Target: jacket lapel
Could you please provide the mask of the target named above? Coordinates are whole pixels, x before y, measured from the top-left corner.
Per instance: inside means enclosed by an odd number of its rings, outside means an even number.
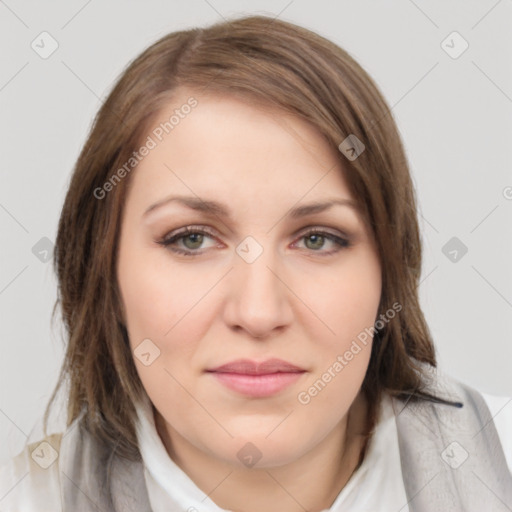
[[[62,438],[59,457],[61,480],[61,499],[63,512],[151,512],[145,481],[142,461],[134,462],[128,461],[118,456],[113,449],[107,447],[91,436],[79,423],[79,417],[69,428]]]
[[[404,402],[393,397],[403,478],[410,512],[425,512],[435,510],[445,510],[467,512],[487,510],[510,512],[512,508],[512,479],[496,429],[488,408],[482,396],[475,390],[450,378],[451,388],[447,394],[448,381],[444,381],[442,387],[440,380],[435,380],[428,390],[439,396],[446,397],[462,403],[462,407],[424,401],[414,403],[410,401]]]

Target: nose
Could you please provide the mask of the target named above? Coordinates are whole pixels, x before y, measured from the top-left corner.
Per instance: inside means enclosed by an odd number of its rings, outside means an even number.
[[[290,302],[291,294],[285,283],[276,260],[268,251],[264,251],[253,263],[248,263],[241,258],[236,259],[233,270],[230,274],[228,297],[224,310],[224,320],[233,330],[244,331],[254,338],[266,338],[278,331],[282,331],[291,323],[293,316],[292,306]]]

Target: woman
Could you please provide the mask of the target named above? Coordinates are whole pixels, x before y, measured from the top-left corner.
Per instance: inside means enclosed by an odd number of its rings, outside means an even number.
[[[386,103],[368,75],[345,51],[319,36],[295,25],[260,16],[251,16],[205,28],[172,33],[151,46],[128,67],[101,108],[75,168],[60,219],[55,256],[60,302],[69,339],[59,382],[44,419],[61,384],[69,382],[67,431],[31,445],[2,469],[2,510],[130,510],[245,511],[509,510],[512,505],[511,443],[512,419],[509,413],[494,418],[481,393],[436,371],[434,344],[417,300],[422,259],[414,192],[399,135]]]

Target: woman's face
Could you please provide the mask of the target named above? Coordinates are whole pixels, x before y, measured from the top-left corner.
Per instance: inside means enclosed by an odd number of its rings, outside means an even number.
[[[198,104],[185,112],[167,133],[161,127],[189,98],[192,93],[183,88],[158,118],[145,142],[150,149],[133,172],[123,216],[117,272],[133,356],[140,379],[172,444],[184,444],[225,462],[247,465],[247,455],[259,460],[258,467],[279,465],[298,459],[324,440],[342,421],[359,392],[370,359],[371,337],[357,337],[375,324],[381,292],[381,271],[378,256],[341,174],[341,158],[309,124],[281,112],[256,108],[251,102],[227,97],[194,95]],[[246,375],[248,368],[238,367],[225,372],[211,370],[242,358],[258,363],[273,358],[293,364],[301,371],[276,373],[284,367],[259,367],[260,375]]]

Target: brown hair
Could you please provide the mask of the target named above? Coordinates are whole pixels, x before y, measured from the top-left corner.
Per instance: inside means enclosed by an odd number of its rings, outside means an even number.
[[[398,130],[384,99],[370,77],[348,53],[330,41],[302,27],[263,16],[248,16],[206,27],[170,33],[148,48],[128,66],[98,112],[87,140],[76,163],[59,221],[54,263],[59,285],[56,306],[60,303],[67,336],[67,348],[58,381],[45,411],[44,424],[46,433],[49,410],[61,385],[69,380],[67,426],[82,414],[80,421],[96,438],[116,447],[119,454],[133,460],[140,459],[135,431],[135,405],[145,393],[133,360],[126,331],[116,274],[117,251],[123,207],[130,176],[123,179],[100,201],[93,193],[131,156],[152,121],[178,86],[207,89],[214,94],[236,94],[295,115],[312,124],[339,154],[351,192],[360,205],[377,247],[382,267],[382,291],[379,314],[389,310],[396,301],[403,306],[400,314],[375,333],[369,366],[362,386],[370,407],[369,436],[375,422],[377,407],[383,390],[397,397],[440,400],[424,391],[424,364],[436,367],[434,345],[418,301],[418,287],[421,270],[421,248],[413,186]],[[338,145],[351,133],[364,142],[365,149],[356,160],[350,161],[338,149]]]

